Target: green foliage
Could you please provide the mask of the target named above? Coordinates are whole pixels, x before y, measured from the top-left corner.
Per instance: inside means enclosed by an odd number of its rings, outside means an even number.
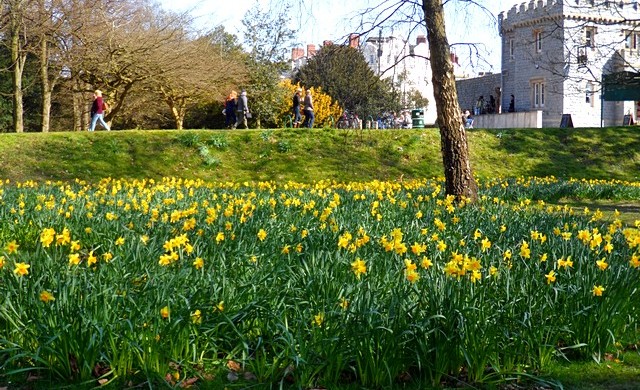
[[[297,71],[294,77],[294,82],[309,87],[320,87],[346,109],[357,113],[363,118],[369,115],[376,117],[380,112],[397,109],[400,100],[393,95],[392,86],[387,82],[383,81],[370,69],[361,52],[349,46],[329,45],[324,46]]]
[[[256,183],[204,182],[172,177],[156,181],[103,179],[99,182],[1,184],[0,227],[0,331],[1,381],[25,383],[30,372],[41,381],[36,385],[96,386],[96,372],[114,384],[182,387],[195,378],[199,386],[215,388],[276,387],[287,382],[298,388],[418,388],[465,383],[480,387],[532,380],[548,387],[561,388],[561,384],[538,376],[566,359],[581,362],[597,357],[624,374],[621,359],[640,338],[638,275],[640,232],[593,212],[577,214],[568,208],[552,207],[529,198],[510,201],[509,191],[523,194],[533,186],[564,186],[566,182],[555,178],[482,182],[478,204],[456,204],[443,194],[441,179],[408,180],[401,182],[300,183],[276,180]],[[598,182],[631,194],[638,194],[638,183]],[[265,138],[270,143],[291,133],[275,133]],[[637,371],[626,379],[637,386]],[[594,293],[596,285],[604,288],[602,295]]]
[[[249,122],[255,122],[257,128],[270,127],[274,127],[279,121],[278,103],[284,101],[287,93],[285,89],[280,86],[279,81],[279,65],[265,62],[257,62],[250,59],[249,66],[250,78],[249,85],[246,89],[247,91],[248,105],[253,117]]]
[[[220,164],[220,160],[211,155],[210,152],[209,148],[205,145],[200,145],[198,148],[200,156],[201,156],[206,166],[216,166]]]
[[[220,150],[226,150],[229,145],[229,143],[226,137],[227,136],[221,135],[223,136],[216,136],[212,137],[206,141],[207,144],[216,148]]]
[[[277,147],[278,151],[282,153],[285,153],[290,151],[291,149],[291,145],[288,141],[282,140],[278,142]]]

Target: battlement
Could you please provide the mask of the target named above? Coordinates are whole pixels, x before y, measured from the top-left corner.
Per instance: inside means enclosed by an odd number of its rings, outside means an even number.
[[[531,0],[528,2],[524,2],[519,5],[515,5],[507,12],[506,17],[504,11],[499,14],[503,25],[512,25],[527,21],[536,20],[544,17],[548,17],[562,15],[563,11],[563,0]]]
[[[502,29],[508,29],[512,27],[523,23],[528,24],[534,23],[541,20],[546,20],[559,17],[566,17],[599,23],[610,23],[625,20],[628,22],[640,18],[640,7],[637,0],[531,0],[528,2],[524,2],[518,5],[514,5],[507,13],[503,12],[499,13],[499,18]]]

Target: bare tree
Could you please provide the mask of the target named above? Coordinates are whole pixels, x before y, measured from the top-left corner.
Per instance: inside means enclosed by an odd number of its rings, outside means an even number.
[[[2,19],[7,21],[8,29],[8,44],[11,55],[11,64],[13,103],[13,128],[15,132],[20,133],[24,131],[23,86],[23,73],[27,57],[28,35],[27,26],[28,24],[26,20],[30,3],[28,0],[6,0],[2,2]]]
[[[39,41],[35,50],[39,60],[39,68],[41,87],[41,132],[48,132],[50,128],[50,120],[53,91],[62,74],[62,69],[60,61],[60,51],[57,43],[61,41],[60,32],[63,22],[62,13],[60,8],[61,2],[58,0],[37,0],[37,17],[34,24],[34,32],[37,36]]]
[[[175,37],[173,41],[169,42],[151,54],[161,70],[156,77],[149,80],[152,88],[158,91],[170,110],[177,130],[182,129],[187,109],[197,102],[201,104],[216,101],[222,101],[230,89],[244,82],[248,75],[243,59],[225,52],[220,46],[213,43],[208,35],[193,40],[185,32],[181,38]],[[167,62],[167,51],[173,53]]]

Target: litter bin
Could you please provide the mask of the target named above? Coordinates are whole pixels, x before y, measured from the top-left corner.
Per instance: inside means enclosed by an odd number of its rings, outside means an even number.
[[[424,120],[424,109],[414,109],[411,111],[412,123],[412,127],[415,128],[423,128],[425,127]]]

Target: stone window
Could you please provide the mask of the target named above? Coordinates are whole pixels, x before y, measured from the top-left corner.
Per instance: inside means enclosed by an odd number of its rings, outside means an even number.
[[[515,41],[512,37],[510,40],[509,38],[509,58],[512,62],[515,58]]]
[[[544,80],[531,80],[532,96],[532,104],[533,108],[543,108],[545,104],[545,85]]]
[[[592,82],[587,82],[585,88],[585,101],[589,106],[593,107],[594,105],[594,86]]]
[[[535,50],[536,52],[540,52],[542,51],[542,47],[543,33],[541,30],[534,30],[534,36]]]
[[[585,27],[584,32],[584,40],[585,46],[593,49],[596,45],[595,41],[595,37],[597,32],[595,27]]]
[[[624,31],[625,41],[625,49],[633,50],[637,50],[639,42],[640,34],[639,32],[631,31]]]

